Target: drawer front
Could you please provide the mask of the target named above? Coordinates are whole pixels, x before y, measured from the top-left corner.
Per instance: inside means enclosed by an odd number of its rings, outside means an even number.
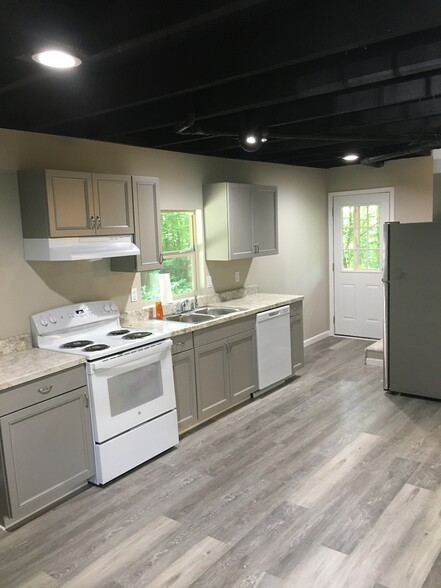
[[[251,330],[255,328],[255,315],[251,315],[243,318],[220,324],[220,325],[200,330],[194,332],[194,344],[195,348],[236,335],[243,332]]]
[[[302,313],[302,309],[303,303],[302,299],[291,304],[290,305],[290,315],[292,316],[301,315]]]
[[[71,390],[79,388],[86,385],[86,380],[85,365],[80,365],[68,370],[65,370],[49,376],[35,380],[29,383],[0,392],[0,416],[8,414],[27,407],[57,396]]]
[[[187,351],[193,348],[193,333],[186,333],[188,334],[178,335],[172,338],[173,345],[172,346],[172,355],[185,351]]]

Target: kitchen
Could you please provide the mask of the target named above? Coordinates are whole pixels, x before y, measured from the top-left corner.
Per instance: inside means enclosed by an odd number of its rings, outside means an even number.
[[[304,295],[304,339],[326,355],[326,338],[329,333],[327,222],[327,192],[385,186],[395,186],[395,218],[404,222],[433,220],[432,157],[391,161],[380,169],[356,166],[326,170],[205,157],[19,131],[1,130],[1,200],[0,263],[3,279],[0,286],[2,306],[1,340],[29,333],[29,316],[42,310],[78,301],[113,299],[121,311],[141,309],[142,301],[131,303],[130,294],[132,287],[140,288],[139,274],[111,272],[108,260],[89,262],[28,263],[24,260],[16,172],[20,169],[70,169],[160,177],[161,205],[164,209],[202,210],[202,184],[222,180],[278,186],[279,197],[279,254],[273,257],[229,262],[209,262],[204,272],[212,277],[216,292],[258,283],[261,292]],[[227,545],[238,541],[246,531],[227,533],[227,526],[247,502],[247,492],[256,483],[259,493],[261,536],[256,531],[256,541],[261,545],[271,522],[264,519],[280,503],[272,502],[264,490],[270,485],[253,476],[250,461],[257,462],[267,440],[256,441],[256,453],[235,457],[235,463],[227,469],[231,453],[228,438],[240,439],[238,446],[243,448],[245,438],[275,415],[281,415],[292,391],[300,390],[302,379],[318,390],[326,390],[325,378],[333,378],[333,373],[320,372],[320,353],[317,355],[309,357],[308,371],[278,397],[269,397],[254,404],[259,415],[245,407],[228,419],[219,419],[194,435],[189,435],[179,449],[148,465],[152,468],[135,471],[136,485],[129,475],[102,489],[92,487],[87,491],[91,498],[89,506],[82,494],[67,503],[66,519],[55,519],[61,507],[34,522],[36,531],[44,532],[44,521],[51,521],[54,539],[60,526],[81,524],[75,545],[77,550],[88,533],[86,521],[79,516],[84,506],[90,510],[91,524],[100,528],[100,515],[109,521],[122,500],[128,501],[127,511],[119,513],[119,521],[134,520],[137,533],[120,535],[121,544],[132,549],[129,560],[142,561],[142,554],[148,552],[148,536],[155,535],[158,541],[179,533],[178,510],[191,509],[191,500],[201,501],[200,519],[206,526],[178,544],[178,548],[156,568],[165,570],[167,561],[175,563],[185,586],[185,570],[204,556],[208,567],[225,556]],[[209,520],[217,514],[216,507],[204,501],[208,487],[218,485],[218,480],[213,475],[216,468],[225,472],[233,486],[223,485],[223,504],[234,503],[223,534],[219,530],[211,538]],[[363,345],[340,342],[339,349],[327,353],[342,364],[359,374]],[[34,585],[57,585],[57,572],[28,560]],[[110,583],[112,568],[109,561],[119,553],[116,541],[106,560],[104,554],[90,574],[102,574]],[[57,550],[61,567],[77,566],[76,560],[84,556],[84,552],[61,553],[55,541],[50,540],[46,548]],[[154,495],[159,502],[171,497],[163,514],[153,517],[150,508],[142,499],[144,494]],[[355,385],[360,407],[353,410],[354,420],[369,416],[372,406]],[[425,427],[436,423],[430,403],[424,408],[412,402]],[[342,554],[338,549],[323,548],[317,556],[335,566]],[[253,561],[253,537],[248,537],[247,551],[251,568],[260,573],[257,551]],[[304,500],[301,506],[283,511],[288,523],[308,506]],[[276,462],[280,447],[271,440],[265,458]],[[419,509],[429,503],[429,489],[418,493]],[[292,423],[286,418],[280,439],[288,441]],[[321,463],[316,452],[308,455],[310,472]],[[258,582],[276,585],[277,574],[266,573]],[[366,447],[376,443],[375,433],[370,432],[362,439]],[[186,489],[198,487],[202,489],[185,504]],[[305,552],[304,561],[314,564],[315,554]],[[343,447],[350,439],[348,431],[342,431]],[[200,585],[215,585],[213,578],[206,577]],[[26,526],[11,536],[25,537]],[[243,512],[244,519],[253,519],[253,510]],[[146,574],[143,585],[156,585]],[[366,377],[378,381],[378,373],[371,372]],[[91,585],[90,576],[84,576],[82,585]],[[183,454],[186,458],[176,467],[177,456]],[[288,531],[279,541],[290,541]],[[284,478],[280,470],[277,474],[281,486]],[[241,276],[239,284],[234,280],[237,270]],[[147,542],[142,549],[136,547],[141,540]],[[164,486],[158,493],[158,479]],[[202,288],[201,293],[211,293],[210,289]],[[332,395],[340,396],[335,387]]]

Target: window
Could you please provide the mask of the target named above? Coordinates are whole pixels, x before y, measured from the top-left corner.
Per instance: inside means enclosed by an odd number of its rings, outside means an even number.
[[[351,206],[342,206],[342,248],[343,262],[342,266],[344,270],[355,271],[359,271],[380,270],[380,204],[369,204],[371,205]]]
[[[142,301],[154,300],[159,297],[159,285],[156,275],[169,272],[173,297],[190,295],[196,291],[196,265],[194,215],[194,211],[161,211],[161,220],[163,263],[161,270],[148,271],[141,274]]]

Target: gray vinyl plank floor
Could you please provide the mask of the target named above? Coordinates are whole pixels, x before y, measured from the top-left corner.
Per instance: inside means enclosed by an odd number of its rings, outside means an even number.
[[[305,366],[296,378],[274,392],[250,402],[183,437],[178,448],[170,451],[101,488],[91,487],[12,532],[0,532],[0,587],[5,588],[167,588],[237,588],[441,588],[441,402],[386,394],[382,388],[382,369],[363,364],[366,341],[329,338],[307,348]]]

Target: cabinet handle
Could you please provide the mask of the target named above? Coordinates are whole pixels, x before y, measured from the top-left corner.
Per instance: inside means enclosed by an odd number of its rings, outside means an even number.
[[[254,253],[257,253],[257,247],[258,247],[257,243],[254,243]]]
[[[257,246],[257,253],[260,253],[260,248],[258,243]]]
[[[96,219],[96,229],[99,229],[101,226],[101,221],[100,216],[97,216]]]
[[[89,406],[89,398],[87,394],[85,392],[84,397],[85,403],[85,407],[88,408]]]
[[[42,394],[48,394],[52,389],[52,385],[50,385],[38,389],[38,392]]]
[[[95,228],[95,218],[96,217],[92,216],[90,218],[90,228],[93,229]]]
[[[159,256],[159,264],[161,264],[162,266],[164,258],[162,253],[160,253]]]

